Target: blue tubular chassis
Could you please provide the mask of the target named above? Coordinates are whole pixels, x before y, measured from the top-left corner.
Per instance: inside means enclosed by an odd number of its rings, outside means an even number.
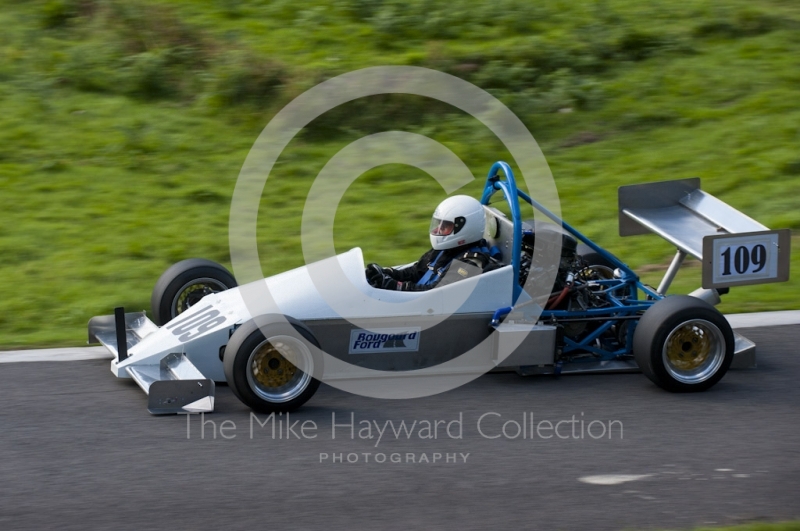
[[[481,201],[482,205],[488,205],[494,194],[501,191],[509,208],[513,225],[513,241],[511,262],[514,272],[514,279],[519,279],[523,236],[519,199],[522,199],[577,239],[585,244],[618,269],[613,279],[592,281],[602,288],[594,293],[606,301],[609,306],[578,311],[552,310],[543,310],[539,318],[544,323],[587,321],[600,321],[600,325],[577,342],[564,335],[562,353],[566,355],[589,352],[592,356],[585,361],[606,361],[632,358],[631,346],[636,322],[647,309],[664,296],[652,288],[641,283],[638,276],[625,264],[575,229],[517,187],[513,173],[509,165],[503,161],[494,163],[488,174]],[[622,347],[610,349],[599,339],[615,325],[623,321],[632,321],[626,330],[626,338]],[[498,326],[502,318],[511,312],[514,308],[503,308],[496,311],[491,325]],[[514,301],[518,299],[523,289],[515,280],[514,291]],[[640,291],[644,294],[645,299],[639,299]]]

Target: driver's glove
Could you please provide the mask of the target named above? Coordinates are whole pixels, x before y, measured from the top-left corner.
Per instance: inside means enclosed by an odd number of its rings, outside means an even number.
[[[368,282],[371,286],[375,287],[380,288],[383,282],[385,275],[382,268],[376,263],[370,263],[365,269],[365,274]]]

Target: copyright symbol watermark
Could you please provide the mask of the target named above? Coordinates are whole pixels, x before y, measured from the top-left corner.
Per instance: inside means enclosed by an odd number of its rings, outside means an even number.
[[[335,387],[355,394],[383,398],[411,398],[441,393],[464,384],[494,368],[496,359],[489,355],[495,340],[491,334],[467,351],[440,364],[401,372],[381,371],[347,363],[347,352],[325,352],[326,344],[337,345],[354,329],[367,331],[411,324],[420,331],[419,350],[447,344],[447,337],[440,337],[453,316],[464,317],[462,326],[470,326],[468,316],[497,310],[502,299],[510,305],[513,279],[509,270],[501,290],[479,277],[425,292],[409,293],[373,289],[366,283],[359,249],[336,256],[333,239],[333,224],[336,210],[348,187],[363,173],[382,164],[404,164],[420,168],[436,180],[447,194],[452,194],[475,178],[469,168],[448,148],[428,137],[401,131],[388,131],[363,137],[344,147],[328,161],[316,178],[307,197],[303,213],[301,241],[306,267],[263,281],[256,236],[259,205],[272,167],[289,142],[312,120],[343,103],[368,96],[393,93],[422,96],[442,101],[474,117],[497,136],[511,153],[518,177],[542,205],[560,217],[560,202],[547,162],[531,133],[505,105],[477,86],[445,73],[419,67],[389,66],[368,68],[340,75],[308,90],[283,108],[264,129],[251,149],[240,172],[231,203],[229,234],[232,265],[250,315],[288,316],[303,322],[328,322],[331,339],[321,340],[322,351],[315,353],[324,362],[315,365],[314,376]],[[542,274],[529,276],[524,292],[526,299],[549,296],[561,251],[536,244],[533,249]],[[542,216],[523,203],[528,219]],[[516,345],[506,344],[499,360],[511,353]],[[387,208],[391,208],[392,198],[386,197]]]

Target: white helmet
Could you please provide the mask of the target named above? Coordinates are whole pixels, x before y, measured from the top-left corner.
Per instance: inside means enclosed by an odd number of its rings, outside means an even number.
[[[470,196],[458,195],[449,198],[440,203],[434,212],[430,227],[430,238],[433,249],[438,250],[450,249],[479,241],[483,238],[486,223],[484,209],[480,202]]]

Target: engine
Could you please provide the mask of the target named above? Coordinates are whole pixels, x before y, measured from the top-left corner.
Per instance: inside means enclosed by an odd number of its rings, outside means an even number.
[[[536,299],[537,303],[545,309],[554,310],[580,311],[595,308],[607,307],[609,304],[602,292],[602,286],[596,281],[613,277],[613,270],[603,265],[589,263],[577,253],[577,240],[559,226],[549,223],[536,223],[535,226],[525,223],[523,227],[522,249],[519,281],[523,287],[531,274],[534,278],[545,275],[549,278],[555,277],[555,281],[551,292],[547,298]],[[587,319],[564,319],[558,325],[566,336],[576,340],[595,329],[597,322]],[[560,257],[556,265],[543,257],[552,257],[557,252]],[[535,244],[538,252],[534,252]]]

